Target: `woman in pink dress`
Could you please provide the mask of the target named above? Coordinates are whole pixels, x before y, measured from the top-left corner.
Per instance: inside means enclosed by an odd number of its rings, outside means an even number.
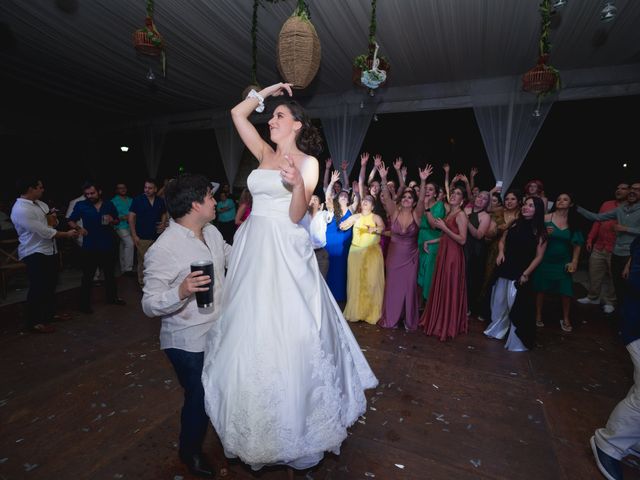
[[[455,186],[450,195],[449,204],[449,211],[445,219],[437,219],[433,220],[435,226],[442,230],[439,253],[437,258],[433,281],[428,300],[427,306],[420,320],[426,334],[437,336],[442,341],[455,337],[458,333],[467,333],[467,295],[466,290],[464,245],[466,241],[468,220],[462,208],[466,200],[466,193],[464,189]]]
[[[235,223],[237,228],[248,218],[251,212],[253,199],[251,194],[248,188],[244,188],[239,199],[239,203],[238,208],[236,214]]]
[[[428,164],[424,170],[418,169],[421,180],[419,197],[412,188],[405,188],[394,202],[387,190],[387,176],[388,170],[382,162],[378,168],[381,178],[382,194],[391,229],[391,238],[386,259],[386,279],[382,315],[378,325],[385,328],[395,328],[403,319],[405,330],[410,331],[417,331],[419,315],[418,311],[419,301],[416,281],[419,262],[419,256],[417,240],[419,225],[424,209],[425,183],[433,168]]]

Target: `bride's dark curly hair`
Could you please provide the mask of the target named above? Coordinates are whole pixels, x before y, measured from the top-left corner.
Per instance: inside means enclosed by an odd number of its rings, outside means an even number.
[[[296,137],[296,145],[299,150],[309,155],[316,156],[323,150],[322,138],[317,128],[312,124],[310,119],[300,104],[292,100],[281,102],[281,104],[287,107],[296,121],[300,121],[302,123],[302,127]]]

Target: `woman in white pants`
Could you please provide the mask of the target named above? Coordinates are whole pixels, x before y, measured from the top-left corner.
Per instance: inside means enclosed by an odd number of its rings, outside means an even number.
[[[484,332],[490,338],[502,339],[509,333],[505,348],[512,351],[525,351],[532,348],[535,343],[534,297],[528,282],[531,275],[542,259],[546,248],[546,229],[544,223],[544,203],[537,197],[528,197],[522,206],[521,215],[504,234],[499,242],[496,273],[497,279],[491,296],[491,323]]]

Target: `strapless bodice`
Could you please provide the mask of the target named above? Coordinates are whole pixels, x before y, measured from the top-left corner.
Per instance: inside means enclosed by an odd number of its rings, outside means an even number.
[[[283,183],[279,170],[259,169],[254,169],[250,174],[247,180],[247,185],[253,197],[251,215],[281,218],[289,219],[289,210],[292,194],[289,185]]]

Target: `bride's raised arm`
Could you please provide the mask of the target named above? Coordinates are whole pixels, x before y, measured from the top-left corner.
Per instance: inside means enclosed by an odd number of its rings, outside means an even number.
[[[264,157],[264,152],[265,148],[272,149],[262,138],[254,126],[248,118],[255,109],[263,105],[264,100],[270,96],[282,96],[285,92],[292,96],[291,84],[287,83],[278,83],[265,88],[259,92],[252,91],[245,99],[234,107],[231,111],[232,120],[243,142],[251,152],[258,160],[261,163]]]

